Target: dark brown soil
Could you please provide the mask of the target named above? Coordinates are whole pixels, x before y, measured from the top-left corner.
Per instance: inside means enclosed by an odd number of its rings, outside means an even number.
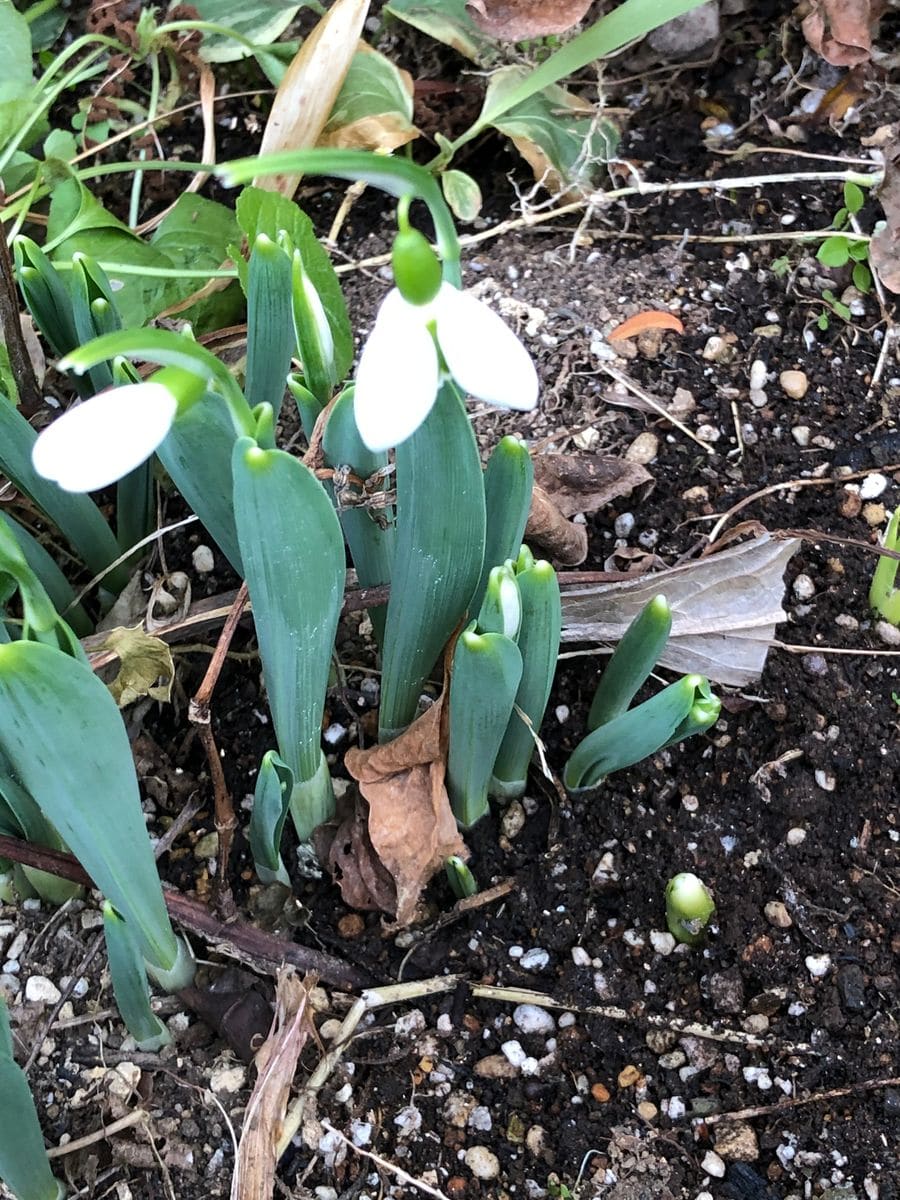
[[[520,813],[496,811],[470,833],[474,871],[482,887],[511,880],[505,896],[445,924],[453,899],[442,880],[429,891],[430,919],[411,933],[388,934],[374,913],[353,922],[330,881],[296,878],[296,905],[267,922],[371,972],[377,982],[460,976],[446,992],[373,1013],[360,1028],[281,1165],[277,1194],[326,1200],[422,1194],[326,1132],[322,1120],[447,1198],[578,1197],[891,1200],[898,1195],[900,1096],[896,1051],[899,871],[897,810],[898,656],[876,634],[866,600],[878,530],[898,500],[897,363],[893,356],[872,388],[884,327],[876,297],[863,297],[864,314],[818,329],[822,274],[839,296],[849,280],[821,269],[799,242],[755,241],[747,235],[826,226],[840,203],[840,185],[796,182],[720,194],[689,192],[604,209],[580,227],[581,213],[484,242],[466,254],[466,284],[520,304],[512,313],[541,366],[545,401],[534,416],[482,414],[475,425],[486,444],[515,431],[551,450],[622,454],[644,430],[658,436],[651,491],[589,517],[590,567],[601,570],[615,547],[615,519],[634,516],[626,544],[652,551],[666,565],[698,550],[714,516],[768,485],[818,477],[823,484],[768,493],[734,518],[850,539],[857,546],[807,539],[789,564],[781,640],[802,650],[772,649],[761,681],[725,699],[717,728],[611,779],[597,795],[565,804],[537,772]],[[96,923],[93,908],[76,903],[61,911],[3,911],[5,946],[23,929],[17,976],[85,977],[50,1031],[35,1003],[13,1004],[25,1051],[43,1036],[31,1077],[49,1144],[88,1134],[143,1102],[150,1116],[147,1137],[131,1131],[64,1159],[78,1194],[194,1198],[229,1194],[236,1134],[253,1081],[206,1026],[166,1001],[177,1043],[157,1056],[128,1050],[99,957],[82,966]],[[740,21],[712,64],[654,83],[632,120],[624,151],[651,180],[811,171],[835,165],[799,157],[759,118],[739,138],[785,151],[729,161],[702,140],[701,86],[740,124],[761,108],[784,125],[795,102],[759,73],[755,51],[778,31]],[[184,699],[197,689],[208,656],[183,656],[178,705],[162,714],[144,711],[141,750],[155,824],[175,816],[188,793],[199,787],[205,803],[188,833],[160,863],[164,879],[207,897],[212,881],[191,847],[213,828],[209,784],[199,746],[185,741]],[[255,661],[228,663],[214,702],[215,732],[237,802],[252,790],[253,773],[271,738]],[[602,334],[636,310],[676,307],[686,329],[625,346],[615,366],[665,404],[680,387],[694,397],[685,423],[714,449],[713,455],[655,416],[609,403]],[[591,655],[563,660],[542,734],[555,773],[582,734],[600,660]],[[718,914],[704,949],[673,948],[664,933],[664,883],[678,870],[696,870],[715,893]],[[330,699],[328,718],[349,730],[335,753],[356,742],[372,700],[356,618],[338,648],[348,685]],[[807,125],[806,151],[853,158],[892,102],[873,82],[859,126]],[[523,168],[492,140],[465,167],[480,177],[491,221],[510,216],[509,170],[524,187]],[[340,245],[351,261],[384,250],[380,201],[368,198],[350,213]],[[472,985],[538,990],[556,1001],[536,1033],[514,999],[476,998]],[[241,915],[264,919],[245,844],[239,838],[232,880]],[[347,294],[361,322],[370,319],[385,283],[376,273],[348,272]],[[834,477],[841,466],[886,474],[885,491],[869,502]],[[168,548],[168,568],[189,570],[198,535]],[[316,191],[310,207],[324,231],[341,193]],[[778,381],[784,369],[807,374],[806,396],[790,399]],[[750,401],[748,373],[757,358],[766,365],[765,398]],[[343,998],[325,989],[321,1021],[345,1016]],[[235,584],[219,571],[195,583],[195,596]],[[682,234],[719,236],[738,225],[733,242],[680,241]],[[725,357],[703,357],[713,335],[726,340]],[[308,1048],[296,1087],[319,1057]],[[861,217],[867,229],[880,213],[871,201]],[[789,275],[773,272],[773,261],[787,255]],[[623,104],[638,82],[613,93]]]

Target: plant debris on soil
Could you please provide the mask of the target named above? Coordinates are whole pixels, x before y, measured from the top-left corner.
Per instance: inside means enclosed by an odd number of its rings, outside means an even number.
[[[420,922],[397,933],[376,912],[355,911],[285,835],[294,894],[259,886],[240,830],[229,879],[239,918],[347,962],[379,985],[442,979],[429,993],[365,1011],[279,1163],[275,1195],[331,1200],[390,1196],[679,1198],[892,1200],[900,1194],[900,1064],[897,1057],[900,848],[897,802],[900,636],[871,615],[866,601],[878,535],[900,498],[899,370],[895,350],[879,361],[893,318],[874,294],[848,293],[849,273],[820,266],[810,244],[758,237],[827,226],[841,202],[839,185],[799,181],[739,190],[672,193],[575,213],[485,239],[465,253],[464,281],[506,314],[536,356],[544,400],[533,415],[475,411],[480,443],[516,432],[538,451],[626,457],[652,480],[585,517],[589,571],[674,564],[699,553],[721,513],[760,492],[732,521],[806,533],[785,577],[787,618],[758,683],[722,693],[723,713],[715,728],[613,777],[594,795],[568,801],[535,765],[526,797],[492,813],[465,836],[482,894],[458,907],[443,879],[431,885]],[[156,1055],[137,1051],[118,1018],[103,962],[101,916],[90,896],[53,911],[32,900],[0,914],[1,979],[56,1169],[77,1195],[193,1199],[227,1195],[255,1074],[213,1029],[174,996],[156,1001],[175,1041]],[[627,79],[627,61],[608,69],[608,101],[633,107],[621,152],[651,181],[809,172],[842,165],[799,156],[783,129],[797,120],[781,67],[781,15],[736,16],[709,63]],[[199,811],[158,860],[165,882],[205,900],[215,885],[217,843],[206,760],[185,719],[212,647],[177,646],[172,706],[146,699],[128,711],[151,831],[160,838],[192,798]],[[249,621],[236,638],[212,702],[214,736],[240,814],[272,735]],[[326,742],[336,764],[350,747],[371,745],[379,689],[363,614],[346,616],[338,646],[341,685],[328,699]],[[581,736],[603,653],[566,644],[541,736],[555,777]],[[874,76],[852,122],[805,121],[803,151],[850,162],[865,158],[864,140],[900,116],[894,90]],[[718,909],[704,948],[678,946],[665,926],[664,885],[679,870],[695,871],[711,889]],[[488,201],[478,233],[509,217],[529,181],[497,139],[488,139],[468,164]],[[321,979],[308,993],[317,1031],[299,1047],[298,1090],[336,1039],[355,997]],[[367,195],[351,209],[339,237],[348,264],[388,249],[389,209]],[[189,573],[195,600],[237,586],[220,556],[200,575],[191,556],[207,539],[195,524],[166,540],[167,569]],[[268,1013],[275,982],[196,940],[206,980],[231,997],[255,985]],[[389,281],[377,267],[341,276],[362,336]],[[324,235],[344,191],[317,185],[298,196]],[[605,335],[648,310],[673,314],[684,328],[648,326],[626,341]],[[741,132],[727,145],[703,136],[708,96]],[[820,328],[821,276],[852,312]],[[829,87],[837,73],[818,59],[803,58],[803,87]],[[609,375],[609,366],[676,416],[691,438]],[[796,28],[784,34],[792,70],[804,54]],[[871,200],[862,214],[868,230],[878,214]],[[728,156],[743,141],[762,152]]]

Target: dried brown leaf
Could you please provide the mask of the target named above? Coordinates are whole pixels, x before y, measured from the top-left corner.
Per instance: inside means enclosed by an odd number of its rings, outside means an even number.
[[[315,147],[325,126],[357,48],[369,6],[369,0],[336,0],[304,41],[288,69],[277,91],[261,142],[260,154]],[[289,198],[293,196],[302,175],[296,172],[254,178],[255,186],[278,192]]]
[[[885,177],[877,195],[885,214],[885,225],[872,236],[869,248],[869,259],[884,286],[894,293],[900,293],[900,143],[896,142],[885,148]]]
[[[316,841],[317,848],[339,881],[344,899],[354,907],[376,908],[393,914],[398,925],[408,925],[414,918],[419,899],[426,884],[452,854],[467,858],[469,854],[460,836],[445,787],[446,734],[442,697],[394,741],[365,750],[351,749],[344,760],[348,771],[357,781],[365,805],[360,804],[334,828],[324,827]]]
[[[810,0],[811,9],[801,23],[802,30],[809,46],[829,63],[835,66],[852,66],[868,61],[872,50],[871,26],[874,17],[871,0]]]
[[[591,0],[467,0],[466,10],[478,28],[483,32],[500,40],[519,41],[564,32],[580,22],[590,8]]]
[[[547,454],[534,457],[535,482],[550,497],[563,515],[569,517],[579,513],[594,513],[617,498],[630,494],[636,487],[652,482],[652,476],[643,466],[612,456]]]
[[[801,544],[799,539],[777,540],[765,533],[759,537],[685,565],[620,582],[588,586],[563,592],[563,641],[618,642],[635,615],[657,594],[665,594],[673,613],[672,635],[659,662],[675,671],[700,673],[719,683],[742,687],[760,676],[777,624],[787,618],[782,606],[785,565]]]
[[[275,1016],[271,1033],[256,1055],[258,1075],[245,1115],[232,1184],[231,1200],[271,1200],[274,1190],[279,1143],[289,1095],[300,1054],[308,1038],[315,1035],[308,996],[316,981],[314,976],[301,981],[292,967],[279,970],[277,985]]]
[[[122,708],[145,696],[163,702],[169,702],[175,673],[171,650],[163,640],[147,633],[140,626],[131,628],[116,628],[110,631],[99,649],[99,653],[110,652],[119,662],[117,674],[107,684],[118,706]]]

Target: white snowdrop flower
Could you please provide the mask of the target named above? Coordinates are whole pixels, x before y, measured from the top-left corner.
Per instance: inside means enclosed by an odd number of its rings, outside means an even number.
[[[371,451],[384,451],[406,440],[424,422],[433,406],[441,380],[443,365],[464,392],[498,407],[529,411],[537,404],[538,377],[529,352],[501,317],[480,300],[444,282],[433,299],[423,304],[410,303],[396,287],[390,291],[380,307],[373,330],[364,346],[357,371],[354,406],[357,426],[362,440]]]
[[[40,434],[33,448],[32,459],[36,471],[70,493],[86,493],[106,486],[122,478],[146,460],[164,440],[176,415],[178,403],[172,391],[161,383],[149,381],[107,390],[69,409]]]

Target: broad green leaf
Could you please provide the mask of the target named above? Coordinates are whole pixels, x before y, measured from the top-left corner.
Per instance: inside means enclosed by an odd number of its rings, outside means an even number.
[[[152,1011],[146,968],[142,958],[139,945],[123,918],[107,900],[103,906],[103,923],[109,969],[117,1005],[127,1028],[139,1048],[144,1051],[156,1051],[173,1040],[166,1027]]]
[[[109,692],[88,666],[51,647],[34,643],[16,642],[0,646],[0,746],[18,781],[35,797],[43,812],[100,889],[127,919],[147,960],[165,969],[171,968],[178,959],[177,945],[165,905],[141,806],[137,780],[125,726]]]
[[[558,191],[571,187],[591,188],[597,184],[609,159],[615,155],[619,137],[615,126],[607,118],[597,118],[592,105],[554,84],[505,111],[495,119],[484,119],[510,138],[531,167],[536,178],[551,190]],[[484,112],[503,107],[502,97],[517,88],[528,70],[513,65],[493,73],[484,101]]]
[[[73,588],[60,569],[52,555],[25,529],[16,521],[0,511],[0,520],[17,541],[28,565],[46,590],[57,612],[65,614],[66,621],[79,636],[84,636],[91,631],[91,623],[82,605],[74,605],[75,595]]]
[[[497,47],[494,41],[479,31],[467,13],[465,0],[392,0],[383,7],[385,12],[402,20],[436,40],[451,47],[467,58],[483,66],[489,65],[497,59]]]
[[[455,217],[459,220],[466,223],[474,221],[480,213],[483,201],[482,194],[477,182],[466,173],[456,169],[449,169],[441,173],[441,183],[445,198]]]
[[[166,438],[157,451],[157,455],[177,488],[238,574],[243,573],[235,523],[232,481],[232,456],[236,438],[233,424],[226,405],[220,396],[214,393],[207,393],[186,412],[179,415]]]
[[[250,438],[241,438],[235,445],[233,461],[235,515],[241,555],[253,611],[263,670],[280,755],[293,775],[296,790],[313,781],[324,800],[325,793],[318,784],[324,761],[321,746],[321,726],[331,661],[346,575],[344,543],[337,516],[323,487],[307,467],[284,451],[262,449]],[[292,809],[300,838],[305,838],[329,813],[302,814]]]
[[[249,405],[253,408],[260,403],[269,403],[277,421],[286,389],[286,382],[296,348],[291,306],[292,286],[291,259],[283,248],[262,234],[255,240],[249,262],[247,286],[247,350],[244,391]]]
[[[604,668],[591,705],[587,723],[589,729],[593,730],[609,722],[627,710],[634,697],[657,665],[670,635],[672,624],[672,613],[664,596],[658,595],[649,601],[631,623]]]
[[[31,113],[32,73],[32,41],[30,28],[26,20],[16,9],[10,0],[0,0],[0,81],[0,147],[24,122]],[[4,178],[4,184],[8,189],[11,185]]]
[[[285,30],[304,3],[296,3],[292,0],[197,0],[192,6],[202,20],[219,25],[240,34],[242,38],[259,45],[267,45],[275,41]],[[244,43],[217,33],[204,33],[200,57],[211,63],[233,62],[248,56],[251,52]]]
[[[872,275],[867,263],[859,261],[855,263],[852,273],[852,280],[854,285],[860,292],[867,293],[871,290],[872,284]]]
[[[486,535],[484,561],[474,602],[480,605],[490,571],[518,555],[524,534],[531,503],[534,475],[532,460],[524,442],[507,435],[498,442],[491,454],[484,475],[484,486],[486,510]]]
[[[387,151],[395,150],[420,135],[413,122],[413,89],[410,77],[379,52],[366,47],[355,54],[318,144],[330,147]]]
[[[286,232],[293,246],[300,251],[304,267],[321,300],[329,321],[334,341],[335,373],[339,382],[347,374],[353,359],[353,339],[346,307],[339,281],[327,253],[317,239],[311,221],[294,202],[276,193],[252,187],[245,187],[236,204],[237,221],[249,244],[253,245],[258,234],[264,233],[277,244],[279,231]],[[245,291],[247,286],[247,265],[238,252],[235,258]]]
[[[850,215],[854,215],[860,211],[865,203],[865,194],[861,188],[855,183],[849,180],[844,183],[843,191],[844,205]]]
[[[35,1105],[25,1075],[13,1058],[13,1042],[5,998],[0,994],[0,1128],[3,1132],[0,1142],[0,1177],[20,1200],[59,1200],[66,1192],[52,1174]]]
[[[833,236],[824,240],[817,251],[817,258],[824,266],[833,267],[843,267],[850,259],[850,243],[843,236]]]
[[[382,699],[379,717],[379,737],[382,742],[395,737],[413,721],[420,692],[454,630],[465,617],[477,587],[484,558],[485,534],[485,505],[483,476],[476,444],[465,408],[454,386],[443,384],[428,418],[413,435],[396,448],[397,524],[383,655]]]

